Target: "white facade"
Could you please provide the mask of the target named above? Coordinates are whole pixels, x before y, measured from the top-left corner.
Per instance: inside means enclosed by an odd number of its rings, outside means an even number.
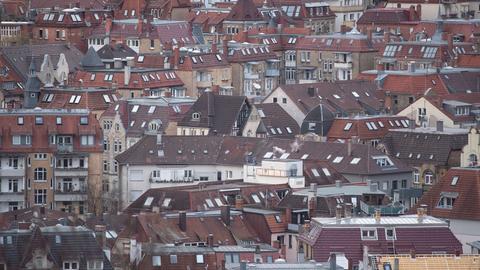
[[[451,219],[450,222],[450,229],[461,243],[462,243],[463,253],[471,253],[471,247],[466,243],[477,241],[480,239],[480,221],[471,220],[467,220]]]
[[[438,108],[423,97],[422,97],[401,111],[397,113],[397,116],[403,116],[407,117],[412,120],[415,120],[416,125],[424,127],[435,127],[438,121],[443,121],[444,128],[459,128],[460,125],[453,123],[455,122]]]
[[[196,185],[203,182],[212,181],[218,181],[238,179],[243,179],[243,168],[240,166],[218,165],[131,165],[122,165],[120,168],[120,183],[121,209],[125,208],[147,190],[153,188],[160,188],[190,185]]]
[[[288,184],[292,188],[301,188],[305,187],[305,179],[303,175],[303,160],[274,159],[272,160],[263,160],[260,166],[252,165],[244,165],[244,182],[260,184]]]
[[[13,156],[9,157],[0,157],[0,212],[5,212],[17,209],[23,208],[25,199],[24,200],[25,176],[25,158],[18,156]]]
[[[299,126],[301,126],[305,118],[306,114],[301,111],[300,108],[297,107],[295,103],[296,101],[291,100],[290,98],[284,91],[281,87],[278,87],[270,93],[264,100],[262,103],[277,103],[297,122]]]

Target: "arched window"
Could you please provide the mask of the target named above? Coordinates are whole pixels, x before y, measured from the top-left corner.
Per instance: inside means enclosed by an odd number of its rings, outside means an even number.
[[[192,113],[192,118],[193,120],[197,120],[200,119],[200,113],[196,112],[194,113]]]
[[[151,122],[150,122],[148,127],[149,131],[156,131],[160,130],[160,129],[162,125],[161,121],[153,121]]]
[[[433,172],[429,170],[426,170],[424,174],[424,181],[425,185],[431,185],[433,184],[433,180],[434,176]]]
[[[420,175],[418,170],[416,168],[413,173],[414,183],[419,183],[419,181]]]
[[[34,181],[46,181],[47,179],[47,172],[46,168],[43,168],[39,167],[34,170]]]
[[[469,166],[472,167],[477,166],[478,158],[476,154],[470,154],[469,157]]]

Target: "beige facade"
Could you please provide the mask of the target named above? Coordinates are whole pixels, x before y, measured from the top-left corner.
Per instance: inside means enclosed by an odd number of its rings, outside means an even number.
[[[176,73],[180,79],[184,82],[184,86],[186,87],[186,96],[194,97],[198,97],[202,91],[208,88],[211,89],[215,86],[219,86],[220,88],[227,89],[231,88],[232,82],[232,66],[227,66],[225,67],[212,67],[203,69],[191,70],[177,70]]]
[[[407,117],[412,120],[415,120],[416,125],[424,127],[435,127],[438,121],[443,121],[443,126],[446,128],[456,128],[461,127],[457,124],[455,124],[453,120],[446,115],[437,107],[430,102],[426,98],[422,97],[408,106],[404,109],[397,113],[398,116],[403,116]],[[398,104],[396,104],[400,107],[406,103],[408,103],[408,96],[397,96]]]
[[[480,154],[480,135],[479,130],[475,128],[471,128],[469,133],[468,136],[468,144],[463,147],[460,160],[460,166],[463,167],[477,167],[478,165],[478,158]]]

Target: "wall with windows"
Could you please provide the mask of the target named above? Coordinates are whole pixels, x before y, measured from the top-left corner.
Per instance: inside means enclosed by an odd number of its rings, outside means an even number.
[[[468,136],[468,144],[463,147],[462,149],[460,165],[462,167],[474,167],[478,166],[478,161],[480,154],[480,135],[477,129],[476,128],[472,128]]]
[[[395,112],[398,109],[403,109],[396,114],[398,115],[407,117],[415,121],[416,125],[421,126],[432,127],[436,126],[437,121],[443,121],[444,128],[459,128],[461,125],[456,124],[446,115],[435,106],[428,101],[424,98],[421,98],[410,104],[409,100],[409,96],[402,96],[398,95],[396,102],[392,96],[392,108]]]

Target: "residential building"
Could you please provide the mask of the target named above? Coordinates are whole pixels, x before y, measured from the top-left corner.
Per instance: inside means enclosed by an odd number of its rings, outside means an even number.
[[[439,16],[446,19],[449,18],[461,18],[468,19],[479,18],[478,12],[476,12],[477,8],[474,1],[466,0],[461,0],[452,2],[450,1],[435,1],[427,3],[420,1],[415,0],[413,1],[406,1],[396,0],[387,3],[386,7],[393,8],[407,8],[413,4],[417,4],[421,5],[422,15],[422,20],[433,20],[438,19]]]
[[[58,225],[39,228],[37,225],[31,228],[14,230],[0,231],[0,239],[4,240],[0,247],[0,251],[8,256],[1,256],[0,265],[5,269],[88,269],[96,269],[109,270],[113,269],[112,265],[95,239],[93,232],[82,227],[76,227]]]
[[[281,0],[272,1],[272,5],[280,9],[285,13],[289,20],[295,21],[295,24],[301,27],[312,29],[312,33],[316,35],[330,33],[335,31],[336,16],[330,7],[330,3],[320,1],[306,0],[301,1]]]
[[[435,128],[396,129],[389,131],[379,147],[383,149],[388,155],[393,156],[414,167],[413,178],[413,182],[414,186],[428,189],[440,180],[450,168],[460,166],[460,158],[462,149],[468,142],[468,130],[464,129],[455,129],[443,128],[440,121]]]
[[[480,154],[480,142],[479,140],[480,138],[478,134],[479,130],[476,128],[471,128],[468,134],[468,143],[464,146],[463,146],[460,159],[460,167],[477,167],[478,165],[478,158]]]
[[[327,140],[345,143],[349,141],[356,143],[370,144],[375,148],[382,139],[383,139],[390,129],[408,128],[410,124],[408,118],[399,116],[385,115],[380,115],[376,116],[365,116],[343,117],[335,118],[327,134]]]
[[[10,211],[0,213],[0,229],[4,230],[25,229],[31,226],[38,226],[42,227],[53,226],[60,224],[67,226],[78,226],[83,222],[73,213],[68,213],[63,211],[50,209],[43,206],[32,206],[34,207],[14,209]]]
[[[350,28],[352,29],[359,26],[360,19],[365,11],[368,11],[367,6],[370,5],[370,1],[356,0],[337,0],[335,1],[328,1],[329,6],[331,11],[336,15],[335,20],[334,29],[331,30],[331,32],[341,32],[343,28]]]
[[[3,47],[12,46],[16,46],[25,44],[31,37],[32,30],[31,30],[33,23],[29,21],[0,21],[0,43]]]
[[[408,38],[411,34],[410,29],[420,22],[421,18],[421,6],[419,3],[416,7],[412,5],[408,8],[374,8],[365,10],[362,15],[358,20],[356,25],[359,31],[366,34],[369,28],[376,32],[383,33],[389,33],[395,35],[401,35]]]
[[[347,33],[321,35],[319,36],[307,36],[301,39],[296,42],[296,69],[298,83],[312,83],[326,80],[331,81],[356,79],[359,74],[363,71],[373,69],[375,56],[385,42],[383,36],[372,36],[371,32],[365,35],[360,33],[355,29]]]
[[[264,18],[258,9],[253,0],[243,0],[241,1],[237,1],[232,7],[227,17],[224,18],[223,23],[223,30],[225,34],[229,35],[233,35],[241,33],[251,28],[261,28],[267,26],[268,22]]]
[[[281,106],[275,103],[265,103],[263,104],[257,104],[253,105],[249,118],[243,130],[242,136],[249,137],[270,137],[289,138],[293,138],[300,133],[299,125],[296,122]]]
[[[305,226],[299,238],[303,246],[302,252],[307,260],[326,261],[332,253],[336,253],[336,259],[344,261],[349,269],[368,269],[369,261],[368,254],[398,254],[414,252],[418,254],[430,254],[434,253],[451,254],[456,254],[461,251],[461,244],[450,230],[446,222],[427,215],[422,211],[417,215],[410,215],[394,217],[382,217],[378,211],[374,217],[321,218],[313,218],[311,222]]]
[[[362,114],[376,115],[382,111],[382,105],[376,96],[377,86],[370,82],[358,80],[352,80],[350,81],[324,82],[305,84],[292,84],[279,86],[268,95],[263,101],[264,104],[277,103],[296,121],[301,128],[301,134],[314,133],[325,137],[335,117]]]
[[[115,156],[123,152],[139,141],[146,134],[154,135],[165,133],[171,135],[175,135],[177,131],[176,124],[195,101],[191,99],[158,97],[156,98],[141,98],[112,102],[111,106],[100,116],[99,121],[102,126],[104,136],[103,141],[103,171],[102,188],[104,195],[104,209],[110,211],[116,212],[118,200],[119,182],[118,177],[119,167],[117,161],[115,161]]]
[[[479,256],[465,255],[456,255],[434,254],[423,254],[421,255],[414,254],[410,255],[386,255],[372,256],[370,260],[374,263],[373,264],[370,269],[381,269],[381,267],[386,267],[390,266],[393,269],[394,265],[398,265],[400,269],[404,269],[421,270],[427,268],[434,268],[440,266],[448,265],[448,266],[456,269],[463,268],[478,268],[478,262]]]
[[[100,126],[94,115],[85,110],[20,109],[22,110],[2,110],[0,113],[1,123],[12,123],[2,127],[2,142],[0,147],[2,168],[1,172],[2,200],[2,211],[39,205],[58,210],[79,214],[101,211],[100,203],[102,170],[101,166],[102,146],[101,148],[102,132]]]
[[[177,135],[190,136],[224,135],[241,136],[243,132],[250,114],[252,106],[245,96],[236,96],[222,95],[214,94],[211,90],[205,92],[197,100],[184,116],[177,124]]]
[[[279,70],[279,57],[270,49],[268,45],[260,44],[239,43],[234,41],[228,41],[224,46],[223,51],[232,67],[232,73],[239,76],[232,76],[232,84],[234,88],[234,95],[243,95],[252,98],[260,98],[266,96],[278,86],[280,73]]]
[[[244,165],[244,182],[250,183],[267,184],[287,184],[291,188],[301,188],[305,187],[305,179],[303,175],[303,164],[302,160],[286,159],[279,158],[281,159],[262,160],[260,165],[250,164]],[[287,152],[285,155],[289,155]]]
[[[470,253],[470,247],[466,244],[477,240],[480,236],[477,229],[480,221],[480,213],[476,210],[476,206],[480,201],[480,171],[477,167],[467,168],[460,168],[456,167],[449,170],[444,175],[429,191],[425,193],[419,201],[419,205],[426,205],[429,214],[436,217],[448,220],[451,230],[463,245],[463,252]]]

